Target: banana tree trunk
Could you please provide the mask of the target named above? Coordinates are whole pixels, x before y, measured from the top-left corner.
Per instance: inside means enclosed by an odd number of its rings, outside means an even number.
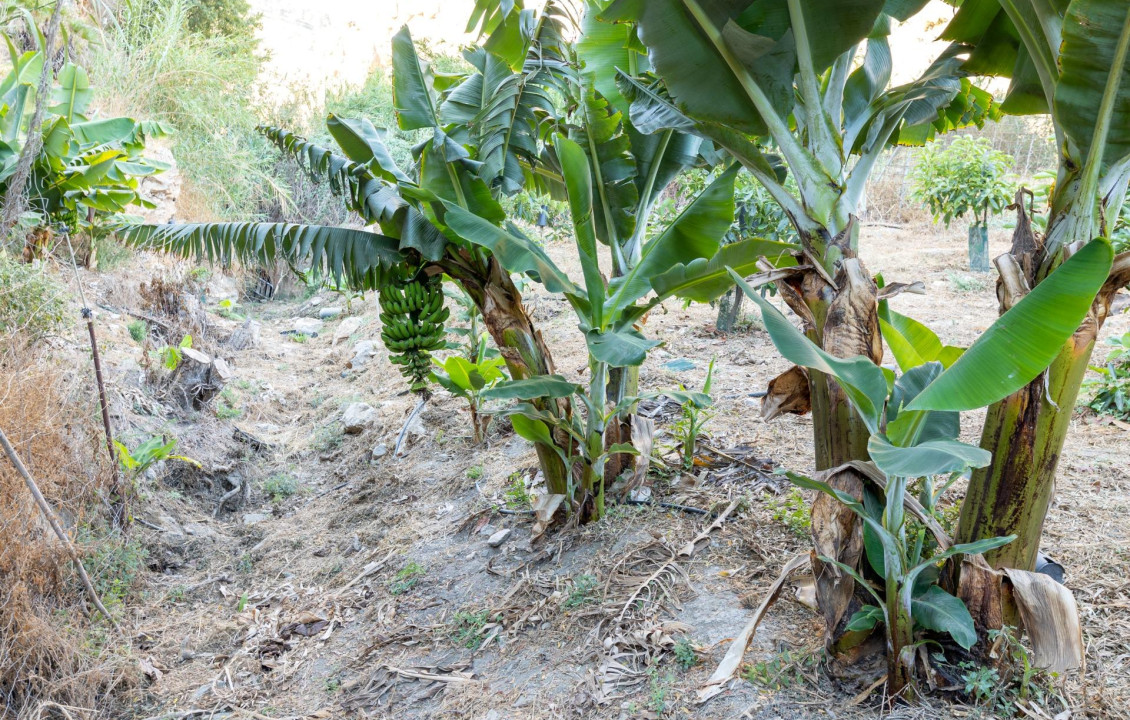
[[[739,288],[735,287],[720,298],[718,302],[718,311],[715,326],[716,330],[721,333],[728,333],[733,331],[739,317],[744,294]]]
[[[972,475],[959,520],[956,542],[970,542],[978,539],[1016,534],[1017,540],[985,555],[987,561],[995,568],[1006,567],[1033,571],[1044,522],[1054,493],[1055,474],[1079,391],[1099,332],[1108,315],[1115,293],[1130,281],[1130,253],[1124,253],[1116,258],[1111,275],[1096,299],[1091,312],[1045,373],[1024,388],[989,408],[980,446],[993,452],[992,462]]]
[[[615,405],[625,398],[638,395],[640,366],[609,368],[608,403]],[[631,444],[633,440],[632,431],[632,416],[635,410],[633,405],[633,409],[611,419],[605,434],[607,447],[619,443]],[[634,467],[635,457],[628,453],[610,455],[604,471],[606,485],[609,485],[624,472]]]
[[[443,271],[459,283],[475,303],[483,318],[483,322],[505,361],[512,380],[517,380],[554,373],[555,369],[550,351],[523,306],[521,295],[507,271],[491,256],[486,259],[484,267],[472,272],[471,265],[460,262],[446,262],[441,265]],[[549,493],[567,495],[570,487],[570,472],[553,447],[540,443],[534,444]],[[533,402],[540,409],[548,409],[562,416],[567,416],[571,411],[568,399],[546,400]],[[554,436],[555,443],[569,455],[570,439],[563,433]]]
[[[877,287],[858,258],[846,257],[832,283],[817,271],[807,272],[799,283],[778,283],[781,296],[802,319],[807,334],[826,351],[839,357],[866,356],[878,364],[882,358],[882,345],[878,322]],[[869,432],[836,382],[819,372],[810,372],[810,390],[816,466],[819,471],[834,468],[853,460],[866,460]],[[813,559],[817,601],[825,620],[825,642],[829,649],[851,663],[852,655],[865,653],[859,645],[869,637],[864,633],[848,633],[845,628],[850,617],[867,601],[851,577],[835,566]],[[863,547],[861,522],[849,508],[825,495],[820,495],[813,504],[811,512],[814,555],[832,558],[850,567],[857,567],[862,559]],[[858,497],[862,496],[863,480],[854,470],[848,469],[828,477],[828,482],[839,490]]]

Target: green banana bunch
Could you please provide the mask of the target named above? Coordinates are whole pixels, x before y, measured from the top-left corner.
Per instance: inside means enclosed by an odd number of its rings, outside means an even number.
[[[427,386],[427,379],[432,369],[431,352],[444,347],[446,332],[444,325],[450,313],[444,305],[441,276],[437,275],[429,277],[420,272],[412,279],[391,282],[379,290],[380,318],[383,326],[381,336],[383,342],[390,352],[390,362],[401,366],[399,371],[410,380],[412,392],[424,392]]]

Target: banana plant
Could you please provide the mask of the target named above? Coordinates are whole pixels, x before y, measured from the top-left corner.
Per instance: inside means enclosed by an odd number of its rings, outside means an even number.
[[[1042,239],[1034,236],[1027,222],[1019,222],[1010,252],[995,261],[1000,274],[1001,313],[1006,313],[1020,298],[1042,286],[1073,249],[1095,237],[1108,236],[1120,214],[1130,176],[1130,83],[1126,77],[1130,62],[1130,5],[1120,0],[1074,0],[1059,2],[1032,0],[966,0],[944,32],[946,38],[970,47],[967,72],[1011,78],[1003,110],[1015,114],[1050,114],[1060,156]],[[1095,344],[1116,292],[1130,281],[1130,252],[1118,255],[1089,312],[1061,347],[1052,365],[1033,382],[989,408],[980,445],[993,452],[993,462],[973,474],[956,533],[962,542],[1004,534],[1017,534],[1018,541],[987,555],[993,567],[1034,568],[1042,529],[1053,495],[1055,474],[1077,397]]]
[[[119,222],[131,209],[155,207],[139,192],[140,180],[168,169],[168,165],[144,156],[146,140],[167,135],[172,130],[160,122],[140,122],[124,117],[91,119],[88,114],[94,95],[86,69],[68,61],[56,75],[42,127],[28,128],[44,61],[41,49],[20,52],[10,38],[5,35],[12,67],[0,83],[0,193],[6,192],[22,151],[33,133],[41,134],[42,144],[33,162],[29,185],[28,209],[21,221],[25,226],[64,225],[76,231],[80,227],[94,234]]]
[[[781,205],[796,230],[807,271],[778,286],[805,321],[807,334],[828,350],[840,356],[865,354],[879,361],[881,350],[875,323],[876,288],[865,271],[844,270],[857,259],[859,214],[866,181],[880,154],[893,143],[920,143],[944,131],[977,123],[996,114],[991,96],[961,77],[957,48],[948,49],[915,81],[888,89],[893,65],[888,37],[893,22],[906,20],[925,5],[925,1],[735,0],[707,5],[696,0],[614,0],[603,11],[602,19],[628,24],[627,47],[645,47],[654,73],[631,78],[631,67],[621,64],[621,82],[632,86],[631,116],[638,126],[651,132],[674,127],[706,137],[740,161]],[[817,372],[810,377],[817,462],[822,469],[866,455],[866,430],[851,414],[841,393]],[[783,182],[782,165],[796,183],[795,193]]]
[[[852,461],[828,472],[818,481],[791,473],[789,478],[799,486],[820,491],[856,516],[862,524],[862,542],[838,542],[835,537],[815,532],[814,575],[836,577],[834,596],[826,595],[820,607],[831,629],[829,641],[847,637],[856,645],[881,621],[887,633],[888,689],[891,695],[905,693],[915,666],[915,651],[922,640],[915,628],[945,632],[967,651],[977,640],[974,621],[958,597],[940,587],[939,563],[950,558],[999,550],[1017,536],[983,538],[967,543],[949,541],[928,512],[942,492],[935,490],[931,478],[964,473],[990,465],[990,451],[959,441],[959,412],[986,407],[1026,385],[1054,361],[1061,342],[1072,335],[1110,271],[1114,255],[1109,242],[1100,238],[1077,250],[1041,284],[1000,318],[948,367],[935,358],[916,364],[908,355],[901,356],[903,372],[898,376],[864,356],[843,359],[826,352],[793,325],[736,272],[731,273],[739,286],[761,309],[766,328],[779,351],[790,361],[836,380],[867,429],[870,462]],[[905,512],[908,506],[934,535],[934,552],[924,557],[925,532],[909,535]],[[907,492],[909,480],[922,480],[924,503],[916,503]],[[865,576],[864,554],[882,589],[877,591]]]
[[[474,357],[469,359],[459,355],[451,355],[442,361],[434,359],[436,367],[431,378],[454,396],[464,399],[468,406],[472,425],[473,441],[476,445],[482,444],[491,416],[481,412],[484,401],[483,394],[505,379],[505,362],[500,356],[488,357],[489,349],[485,335],[476,343]]]

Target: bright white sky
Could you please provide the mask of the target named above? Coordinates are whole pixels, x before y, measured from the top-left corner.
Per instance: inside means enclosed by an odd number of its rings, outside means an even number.
[[[251,0],[251,4],[263,17],[262,39],[264,48],[271,52],[270,72],[277,99],[285,96],[285,88],[295,84],[306,84],[317,92],[344,84],[361,84],[373,65],[387,59],[391,37],[403,24],[408,24],[415,38],[455,49],[471,40],[464,32],[466,21],[473,7],[473,0]],[[939,0],[932,0],[925,10],[909,22],[909,32],[897,33],[892,40],[895,68],[893,82],[897,84],[912,80],[944,49],[946,43],[932,42],[955,10]]]

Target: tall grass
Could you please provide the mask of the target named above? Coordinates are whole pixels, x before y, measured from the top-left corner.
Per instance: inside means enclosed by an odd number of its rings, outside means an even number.
[[[256,88],[262,59],[255,42],[246,35],[207,35],[189,30],[193,3],[189,0],[121,0],[114,9],[114,15],[104,22],[102,40],[90,47],[87,62],[103,110],[169,123],[175,130],[171,147],[186,183],[179,206],[183,220],[255,219],[264,200],[279,190],[272,173],[275,158],[264,140],[257,135]]]

